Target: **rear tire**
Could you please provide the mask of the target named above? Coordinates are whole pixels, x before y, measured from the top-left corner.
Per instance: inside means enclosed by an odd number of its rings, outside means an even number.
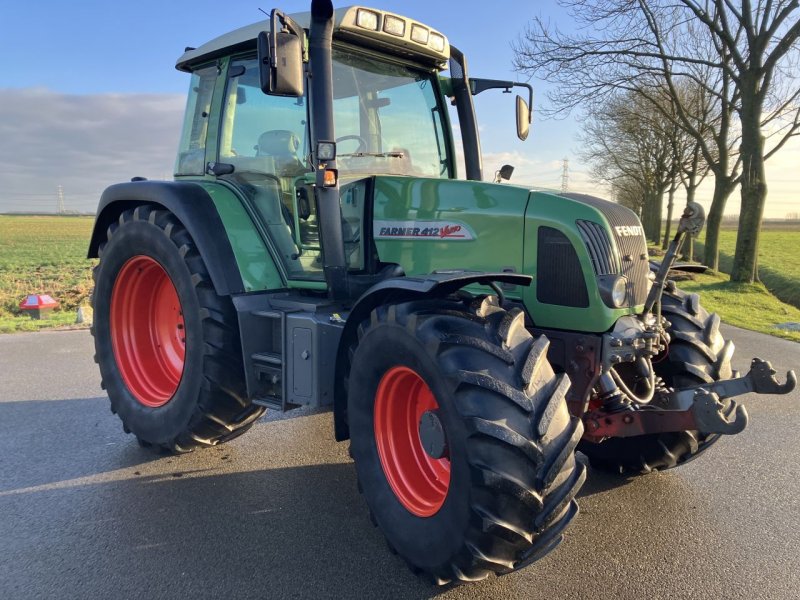
[[[688,387],[730,378],[732,374],[731,360],[734,350],[733,342],[723,338],[719,331],[720,319],[716,313],[710,314],[701,306],[697,294],[689,294],[678,289],[673,281],[669,281],[662,299],[662,314],[670,323],[668,330],[671,340],[666,358],[653,364],[656,372],[670,388]],[[579,448],[588,456],[593,467],[623,474],[640,474],[677,467],[697,457],[719,439],[720,434],[708,434],[693,430],[620,438],[613,438],[600,443],[582,442]]]
[[[95,287],[93,294],[95,358],[114,413],[119,415],[125,431],[135,434],[141,446],[181,453],[231,440],[246,431],[265,410],[247,401],[236,313],[230,299],[216,294],[205,264],[188,232],[172,213],[146,204],[120,214],[119,220],[108,228],[105,242],[100,245],[100,261],[94,271]]]
[[[459,301],[427,300],[378,307],[359,329],[359,341],[351,353],[351,369],[348,384],[348,411],[351,445],[360,487],[375,523],[383,532],[391,549],[399,554],[414,572],[427,575],[439,584],[483,579],[492,573],[506,574],[543,556],[561,542],[563,530],[577,513],[576,494],[585,479],[585,465],[576,459],[574,449],[582,433],[582,423],[569,415],[564,396],[570,385],[566,375],[556,376],[546,358],[548,342],[543,336],[533,341],[520,311],[505,312],[493,297],[476,300],[470,307]],[[422,412],[434,410],[440,436],[433,435],[433,447],[445,447],[443,458],[434,458],[424,450],[418,428]]]

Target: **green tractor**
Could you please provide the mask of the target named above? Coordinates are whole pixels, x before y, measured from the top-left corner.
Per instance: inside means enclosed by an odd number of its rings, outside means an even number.
[[[699,206],[689,207],[661,268],[652,270],[640,222],[631,210],[594,197],[484,182],[473,95],[492,89],[524,88],[516,100],[518,137],[526,139],[530,122],[530,85],[468,77],[465,56],[439,32],[415,20],[367,7],[334,10],[330,1],[313,0],[310,13],[289,16],[274,9],[268,21],[241,28],[183,53],[176,66],[192,77],[173,181],[134,180],[108,187],[100,201],[88,256],[99,257],[93,297],[96,358],[112,409],[143,446],[179,453],[227,442],[247,431],[267,408],[283,411],[305,406],[332,408],[335,440],[349,440],[360,491],[390,547],[416,571],[440,583],[476,580],[521,568],[554,549],[577,510],[575,497],[587,474],[581,450],[596,467],[634,473],[679,466],[705,450],[722,435],[742,431],[748,414],[730,398],[746,392],[783,393],[795,386],[794,374],[781,386],[767,362],[756,359],[748,376],[736,378],[730,367],[733,344],[720,336],[719,319],[665,279],[681,241],[703,226]],[[456,146],[446,103],[456,106],[467,179],[456,179]]]

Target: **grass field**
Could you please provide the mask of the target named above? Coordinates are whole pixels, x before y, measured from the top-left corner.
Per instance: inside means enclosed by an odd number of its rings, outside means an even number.
[[[92,288],[91,268],[94,262],[85,259],[93,223],[93,217],[41,216],[0,216],[0,333],[35,330],[42,328],[75,323],[77,306],[87,302]],[[48,293],[62,304],[52,315],[50,319],[37,321],[21,313],[17,305],[28,293]]]
[[[759,271],[760,279],[777,298],[800,309],[800,229],[788,230],[770,228],[762,230],[759,248]],[[720,232],[720,270],[728,274],[732,267],[736,241],[736,230],[724,229]],[[696,257],[702,260],[703,252],[703,244],[699,242],[696,245]]]

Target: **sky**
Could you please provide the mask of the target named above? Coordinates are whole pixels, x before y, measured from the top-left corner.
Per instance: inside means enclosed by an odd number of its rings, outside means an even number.
[[[92,213],[105,186],[139,176],[170,179],[182,120],[188,76],[173,67],[185,46],[197,46],[221,34],[264,18],[259,8],[269,11],[272,5],[233,0],[224,3],[201,0],[115,2],[90,0],[21,2],[0,0],[0,55],[6,56],[0,86],[0,211],[55,211],[61,193],[66,209]],[[527,142],[516,140],[513,97],[491,90],[476,97],[487,179],[505,162],[517,167],[511,182],[559,189],[564,158],[569,159],[569,190],[605,195],[606,191],[591,179],[579,156],[579,124],[574,117],[558,121],[538,119],[536,109],[547,89],[546,82],[531,80],[535,90],[534,123]],[[568,16],[553,1],[435,2],[416,0],[383,0],[372,5],[417,19],[443,32],[467,57],[471,76],[521,80],[513,70],[511,42],[521,34],[527,21],[538,15],[569,28]],[[768,166],[769,195],[766,216],[781,217],[800,208],[800,143],[791,142]],[[309,10],[310,0],[279,0],[275,6],[289,13]],[[710,181],[701,188],[698,200],[707,204],[710,199]],[[738,213],[738,194],[730,198],[728,213]]]

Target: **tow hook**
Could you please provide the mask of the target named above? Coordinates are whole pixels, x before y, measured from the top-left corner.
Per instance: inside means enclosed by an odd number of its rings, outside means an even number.
[[[608,413],[601,410],[590,413],[584,419],[587,440],[598,441],[611,437],[626,437],[663,432],[697,430],[707,434],[733,435],[742,432],[748,423],[748,414],[744,406],[733,401],[725,404],[724,400],[749,393],[784,395],[789,393],[796,388],[797,379],[793,370],[788,371],[785,383],[781,384],[775,377],[776,373],[769,362],[754,357],[749,373],[742,377],[676,390],[660,395],[649,404],[618,412]]]

